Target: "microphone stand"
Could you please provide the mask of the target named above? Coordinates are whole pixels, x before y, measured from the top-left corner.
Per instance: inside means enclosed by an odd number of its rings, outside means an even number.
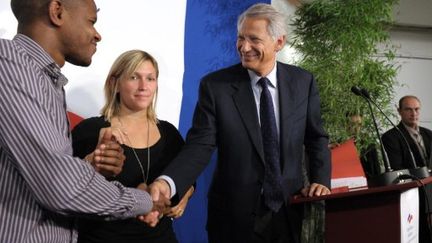
[[[393,171],[393,170],[390,165],[387,153],[383,145],[381,137],[379,131],[375,116],[373,111],[371,103],[368,98],[367,100],[366,98],[369,107],[374,125],[375,130],[377,135],[379,139],[380,149],[383,156],[384,165],[385,169],[385,172],[389,172]]]
[[[352,92],[357,95],[363,97],[367,101],[370,111],[373,120],[376,133],[379,140],[382,157],[384,162],[385,172],[378,175],[371,176],[367,178],[368,186],[372,187],[377,186],[383,186],[400,183],[405,181],[405,178],[410,178],[410,175],[408,169],[399,170],[395,171],[391,168],[386,151],[383,145],[376,120],[374,114],[373,110],[372,105],[367,96],[359,87],[353,86],[351,89]]]

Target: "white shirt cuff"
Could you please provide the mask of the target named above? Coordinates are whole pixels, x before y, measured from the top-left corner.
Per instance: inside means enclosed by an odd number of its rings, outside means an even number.
[[[171,199],[176,193],[176,187],[174,182],[171,177],[164,175],[162,175],[157,178],[158,179],[162,179],[164,180],[169,184],[171,192],[170,197]]]

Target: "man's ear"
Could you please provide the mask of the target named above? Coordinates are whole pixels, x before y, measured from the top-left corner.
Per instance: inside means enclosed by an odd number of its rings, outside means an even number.
[[[64,17],[65,11],[63,2],[59,0],[51,0],[48,6],[49,17],[51,22],[54,26],[61,26],[64,22]]]
[[[276,46],[275,48],[276,52],[280,51],[285,46],[286,40],[286,36],[284,35],[279,37],[276,40]]]

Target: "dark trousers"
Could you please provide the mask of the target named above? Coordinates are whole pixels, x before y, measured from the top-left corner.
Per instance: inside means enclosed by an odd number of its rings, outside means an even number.
[[[260,211],[255,212],[253,216],[254,220],[251,224],[243,225],[237,225],[231,228],[224,227],[223,225],[210,229],[208,227],[208,238],[210,243],[300,243],[302,223],[303,207],[302,205],[298,205],[289,207],[283,206],[276,214],[263,207],[262,206]]]
[[[272,212],[266,207],[262,201],[261,202],[260,208],[256,213],[254,231],[251,243],[300,243],[303,214],[303,205],[283,205],[278,212]]]

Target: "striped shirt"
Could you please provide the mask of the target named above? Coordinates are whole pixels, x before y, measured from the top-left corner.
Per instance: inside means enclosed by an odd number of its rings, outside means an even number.
[[[152,207],[151,197],[148,193],[136,189],[123,187],[120,183],[109,183],[87,163],[77,158],[72,157],[72,149],[66,113],[66,106],[63,86],[68,82],[52,58],[35,42],[26,36],[19,34],[12,40],[0,39],[0,242],[75,242],[77,238],[75,227],[76,217],[102,217],[106,219],[132,217],[149,212]]]

